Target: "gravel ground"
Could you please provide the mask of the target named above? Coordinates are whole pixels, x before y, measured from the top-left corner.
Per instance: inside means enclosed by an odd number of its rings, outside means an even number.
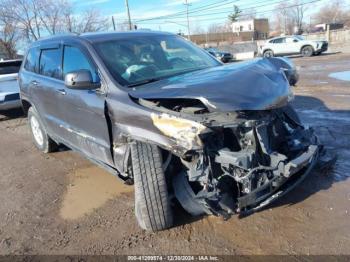
[[[26,119],[20,113],[15,111],[0,114],[0,255],[9,254],[63,254],[67,255],[102,254],[248,254],[350,254],[350,164],[348,160],[350,156],[350,82],[339,80],[329,77],[330,73],[345,71],[350,69],[350,55],[341,54],[325,55],[308,58],[292,58],[300,68],[301,79],[295,90],[295,105],[305,123],[314,126],[323,143],[337,153],[339,158],[335,167],[327,172],[315,171],[307,178],[303,184],[266,210],[239,220],[236,216],[227,221],[214,217],[191,218],[179,208],[175,209],[176,225],[172,229],[157,233],[146,233],[137,226],[134,216],[134,207],[133,188],[122,184],[112,176],[72,151],[66,150],[48,155],[42,154],[35,149],[32,143]]]

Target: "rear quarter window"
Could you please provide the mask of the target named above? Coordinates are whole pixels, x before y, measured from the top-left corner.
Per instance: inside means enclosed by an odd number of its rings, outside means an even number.
[[[25,70],[32,72],[37,72],[38,67],[39,55],[39,50],[32,48],[34,49],[30,49],[27,55],[26,60],[24,66]]]

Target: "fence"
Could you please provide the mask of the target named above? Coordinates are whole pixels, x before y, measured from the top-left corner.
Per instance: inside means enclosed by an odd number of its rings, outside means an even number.
[[[312,40],[328,40],[330,44],[341,44],[346,43],[350,41],[350,29],[337,29],[339,30],[335,30],[317,33],[313,33],[305,35],[304,35],[307,39]]]

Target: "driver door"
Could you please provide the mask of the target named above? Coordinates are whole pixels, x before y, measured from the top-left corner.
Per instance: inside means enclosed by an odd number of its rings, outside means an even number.
[[[300,45],[298,39],[297,39],[293,37],[287,37],[286,40],[286,49],[287,49],[289,54],[299,53],[300,51]]]
[[[95,160],[101,161],[112,166],[113,162],[111,151],[111,144],[107,122],[105,114],[105,98],[106,94],[101,89],[91,90],[68,89],[65,85],[60,95],[59,103],[61,110],[63,120],[61,126],[65,134],[64,138],[67,144]],[[95,83],[101,82],[97,72],[97,68],[90,57],[88,51],[78,46],[65,44],[63,47],[63,59],[62,66],[63,80],[67,73],[84,69],[90,71]]]

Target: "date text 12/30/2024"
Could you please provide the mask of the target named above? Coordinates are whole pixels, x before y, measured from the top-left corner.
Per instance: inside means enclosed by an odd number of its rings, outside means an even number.
[[[129,261],[217,261],[220,259],[216,256],[208,256],[204,255],[192,256],[178,256],[168,255],[166,256],[128,256],[127,259]]]

